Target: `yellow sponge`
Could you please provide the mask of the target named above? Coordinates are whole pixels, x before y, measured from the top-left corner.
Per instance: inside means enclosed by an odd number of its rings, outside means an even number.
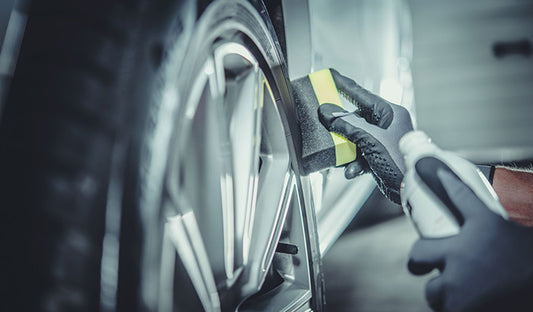
[[[343,107],[338,90],[329,69],[324,69],[310,74],[306,76],[293,81],[292,84],[294,97],[298,114],[302,143],[302,168],[305,174],[334,166],[339,166],[351,162],[356,159],[356,145],[339,135],[327,131],[320,123],[317,112],[318,106],[327,103],[333,104]]]

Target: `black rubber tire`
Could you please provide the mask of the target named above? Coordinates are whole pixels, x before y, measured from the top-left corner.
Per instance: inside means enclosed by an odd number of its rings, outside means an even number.
[[[35,0],[31,4],[17,67],[0,125],[0,195],[3,216],[1,220],[3,256],[1,268],[0,311],[98,311],[103,306],[100,300],[102,242],[104,234],[110,182],[117,166],[135,162],[139,155],[125,158],[128,151],[135,153],[134,137],[144,126],[147,100],[153,91],[154,79],[162,58],[164,40],[170,31],[180,34],[179,21],[180,1],[108,0],[97,1]],[[130,294],[136,291],[137,275],[120,279],[130,282],[128,290],[118,293]],[[130,297],[126,304],[117,304],[133,311],[140,309],[139,301]],[[121,179],[126,175],[134,180],[138,173],[118,170]],[[121,248],[120,253],[131,253],[132,248]],[[135,236],[131,236],[129,244],[134,245]]]

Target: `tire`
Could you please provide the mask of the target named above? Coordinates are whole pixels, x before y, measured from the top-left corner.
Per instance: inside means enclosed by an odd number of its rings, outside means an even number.
[[[125,98],[122,94],[130,82],[125,74],[132,66],[131,61],[140,25],[141,1],[113,2],[103,10],[98,4],[90,1],[71,2],[67,1],[34,1],[31,7],[17,67],[4,112],[0,132],[1,182],[3,206],[6,218],[2,220],[3,237],[6,241],[6,261],[1,269],[7,278],[2,278],[2,311],[95,311],[99,310],[100,260],[104,231],[105,213],[113,150],[122,129]]]
[[[2,221],[4,244],[7,250],[1,291],[6,295],[1,310],[64,311],[208,310],[256,309],[295,310],[310,306],[321,311],[320,260],[313,213],[303,202],[305,187],[298,174],[298,157],[297,126],[284,62],[265,8],[261,2],[217,1],[209,5],[198,21],[195,13],[206,5],[190,1],[136,1],[72,2],[56,0],[32,2],[17,67],[0,126],[0,179],[5,217]],[[272,95],[272,104],[286,139],[288,172],[292,184],[290,201],[274,220],[273,239],[267,242],[252,241],[249,245],[266,244],[268,251],[266,272],[259,274],[258,267],[242,264],[231,283],[217,275],[212,262],[205,266],[205,254],[213,256],[209,241],[216,233],[206,234],[209,225],[224,229],[208,211],[187,210],[182,207],[186,193],[180,193],[180,173],[183,169],[183,151],[194,148],[186,145],[190,126],[186,119],[192,91],[208,51],[222,43],[234,43],[248,51],[251,63],[263,74]],[[283,269],[304,272],[308,294],[295,301],[279,301],[271,294],[292,286],[279,279]],[[208,274],[211,267],[216,295],[206,302],[195,272],[199,269],[203,278]],[[278,239],[291,247],[296,236],[300,237],[297,256],[274,252]],[[198,176],[211,167],[212,161],[199,166]],[[192,211],[196,221],[192,223],[183,218]],[[195,261],[186,260],[192,250]],[[252,276],[260,274],[259,279],[252,283]],[[196,232],[197,240],[190,239]]]

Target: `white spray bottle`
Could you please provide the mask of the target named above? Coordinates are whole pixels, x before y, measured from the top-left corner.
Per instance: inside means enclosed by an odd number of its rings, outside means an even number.
[[[439,238],[458,234],[460,229],[457,217],[428,186],[417,173],[415,166],[420,160],[432,158],[434,163],[443,163],[448,167],[494,212],[507,219],[508,215],[499,201],[494,190],[485,177],[475,165],[451,152],[444,151],[431,142],[428,136],[423,131],[412,131],[403,136],[399,143],[401,152],[404,156],[406,171],[401,188],[402,205],[405,213],[410,217],[421,237],[428,238]]]

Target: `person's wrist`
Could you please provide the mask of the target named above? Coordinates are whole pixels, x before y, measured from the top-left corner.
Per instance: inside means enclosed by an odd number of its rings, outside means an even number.
[[[503,167],[496,167],[494,172],[493,187],[502,205],[507,212],[511,220],[526,226],[533,226],[533,192],[530,191],[533,189],[533,173],[526,171]]]

